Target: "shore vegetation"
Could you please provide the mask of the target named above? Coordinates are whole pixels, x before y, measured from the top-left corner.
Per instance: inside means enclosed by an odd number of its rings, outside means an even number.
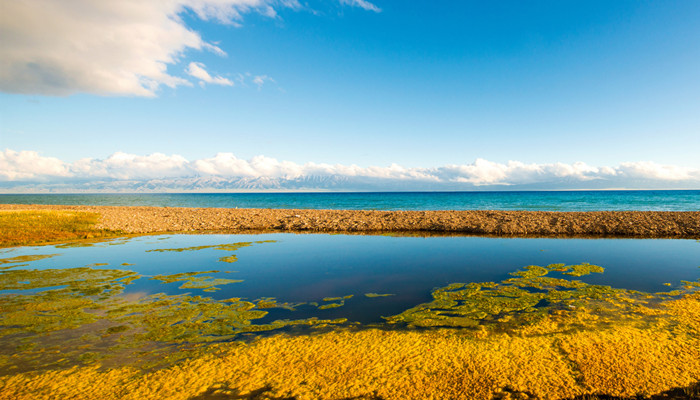
[[[52,210],[0,210],[0,247],[4,247],[37,244],[52,242],[113,237],[123,235],[120,231],[101,229],[95,227],[100,217],[99,213],[74,211]]]

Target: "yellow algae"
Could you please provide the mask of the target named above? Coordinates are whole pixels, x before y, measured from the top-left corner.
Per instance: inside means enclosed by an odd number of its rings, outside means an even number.
[[[103,266],[107,266],[110,264],[108,263],[93,263],[86,265],[86,267],[90,267]]]
[[[331,303],[319,305],[317,308],[320,310],[324,310],[328,309],[341,307],[344,306],[344,302],[340,301],[342,302],[335,303]]]
[[[19,290],[43,288],[66,285],[74,291],[84,294],[96,294],[95,289],[111,289],[109,282],[137,276],[134,271],[94,269],[87,267],[80,268],[53,269],[37,270],[22,270],[0,271],[0,290]]]
[[[591,273],[604,273],[604,268],[596,265],[592,265],[587,263],[583,263],[571,266],[571,271],[567,272],[564,272],[564,274],[580,277],[581,276],[587,275]]]
[[[254,244],[273,243],[277,241],[271,240],[263,240],[265,241],[245,242],[240,242],[227,244],[207,245],[189,247],[179,248],[167,248],[146,250],[146,252],[174,252],[195,251],[208,249],[212,249],[226,251],[236,251],[244,247],[249,247]],[[221,257],[217,260],[220,262],[233,263],[239,261],[236,255],[232,254],[232,255]]]
[[[341,301],[343,300],[352,298],[354,295],[351,294],[349,295],[334,297],[326,297],[321,300],[327,302],[336,301]]]
[[[218,259],[218,261],[223,262],[232,263],[238,261],[238,260],[236,255],[229,255],[231,256],[222,257]]]
[[[239,280],[219,278],[214,278],[210,276],[199,276],[197,275],[208,273],[218,273],[218,270],[213,270],[209,271],[191,272],[168,275],[157,275],[151,278],[153,280],[159,280],[165,283],[184,282],[179,288],[182,289],[202,289],[209,292],[219,290],[218,286],[227,284],[244,282],[243,280]]]
[[[35,261],[49,258],[54,257],[61,254],[37,254],[35,255],[29,255],[19,256],[8,258],[4,258],[0,259],[0,265],[6,264],[23,263]]]
[[[393,296],[396,294],[384,294],[376,293],[370,292],[372,293],[365,293],[364,296],[369,298],[386,297]]]
[[[527,393],[539,399],[558,399],[597,394],[628,396],[659,393],[674,387],[691,385],[698,381],[700,357],[697,337],[685,336],[680,339],[656,330],[622,327],[598,332],[579,332],[523,337],[497,334],[481,339],[443,329],[423,331],[341,330],[314,335],[278,335],[257,339],[244,345],[233,343],[211,345],[206,352],[170,367],[145,373],[127,366],[104,370],[95,366],[31,373],[21,373],[0,377],[0,395],[17,399],[73,398],[78,399],[188,399],[207,394],[243,398],[345,399],[350,398],[416,399],[491,399],[503,391]]]
[[[235,251],[240,249],[240,248],[252,246],[253,244],[272,243],[277,242],[273,240],[264,240],[266,241],[245,242],[241,242],[225,244],[211,245],[206,245],[189,247],[179,248],[170,248],[158,249],[146,250],[146,252],[175,252],[194,251],[208,249],[213,249],[227,251]]]
[[[302,319],[254,323],[267,316],[267,309],[283,307],[275,298],[263,297],[251,302],[237,297],[219,301],[207,297],[158,294],[131,300],[119,295],[120,288],[137,277],[134,272],[80,269],[73,271],[84,280],[50,270],[43,280],[61,283],[67,287],[24,296],[0,296],[1,332],[11,339],[17,354],[0,359],[0,398],[33,399],[65,398],[84,399],[195,399],[199,398],[392,399],[490,399],[526,393],[533,398],[558,399],[603,394],[618,396],[654,395],[676,387],[688,387],[700,381],[700,294],[694,282],[684,282],[676,295],[644,293],[546,276],[552,272],[574,272],[576,268],[555,264],[546,267],[530,266],[499,283],[455,283],[432,291],[433,300],[386,319],[389,325],[377,330],[339,320]],[[15,338],[14,333],[31,332],[48,327],[82,339],[86,345],[71,351]],[[111,368],[104,368],[109,353],[122,354],[130,351],[145,358],[161,358],[155,363],[112,364]],[[312,334],[277,334],[273,336],[245,336],[291,326],[324,328]],[[9,368],[22,362],[23,356],[35,363],[53,359],[50,369],[23,371]],[[159,276],[162,281],[195,282],[208,271]],[[31,284],[35,271],[26,271],[6,281],[12,286]],[[343,303],[349,296],[325,298],[320,308]],[[95,326],[104,320],[96,335],[82,327]],[[117,344],[105,347],[99,340],[110,340]],[[97,295],[82,294],[97,287]],[[404,326],[430,328],[408,330]],[[6,335],[5,329],[20,329]],[[10,277],[14,271],[1,271]]]
[[[583,311],[593,311],[591,319],[587,317],[585,322],[575,318],[570,320],[558,329],[592,329],[618,319],[645,321],[654,316],[644,308],[650,301],[662,300],[666,297],[621,289],[615,289],[608,286],[586,284],[582,281],[548,277],[547,274],[553,271],[561,272],[571,271],[575,277],[588,271],[597,272],[599,267],[588,264],[569,266],[562,264],[552,264],[545,267],[531,265],[510,275],[515,276],[498,283],[454,283],[432,291],[433,301],[415,306],[399,314],[385,318],[389,324],[405,324],[418,327],[468,327],[487,326],[497,330],[510,330],[537,323],[548,314],[579,314]]]

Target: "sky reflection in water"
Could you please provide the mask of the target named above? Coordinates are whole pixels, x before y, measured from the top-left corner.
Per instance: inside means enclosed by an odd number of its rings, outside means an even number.
[[[294,311],[271,309],[267,319],[316,317],[323,318],[342,318],[365,323],[382,321],[382,316],[390,316],[431,299],[430,290],[456,282],[499,282],[512,276],[508,274],[529,265],[546,265],[554,263],[577,264],[585,262],[605,267],[605,272],[576,278],[588,283],[651,292],[666,291],[680,284],[681,280],[697,280],[700,275],[700,243],[695,240],[555,239],[512,239],[465,237],[409,237],[309,234],[261,234],[257,235],[176,235],[148,236],[99,242],[89,246],[44,246],[17,248],[5,251],[2,258],[41,254],[59,254],[53,257],[24,263],[16,268],[36,269],[84,267],[133,270],[143,277],[126,286],[125,294],[186,293],[219,299],[238,297],[249,300],[272,297],[281,302],[324,304],[323,298],[353,295],[342,307],[319,310],[315,306],[305,305]],[[242,282],[217,285],[220,290],[213,292],[190,288],[180,289],[184,281],[165,283],[150,278],[154,276],[213,270],[221,272],[200,275],[218,279],[242,280]],[[251,242],[249,246],[219,249],[211,246]],[[366,297],[366,293],[393,294],[385,297]],[[201,248],[182,251],[153,251],[167,249]],[[235,254],[235,262],[218,261]]]

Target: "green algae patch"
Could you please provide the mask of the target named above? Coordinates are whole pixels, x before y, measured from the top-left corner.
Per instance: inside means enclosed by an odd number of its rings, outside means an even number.
[[[454,283],[444,287],[434,289],[431,294],[433,298],[431,302],[417,305],[400,314],[385,318],[389,324],[403,324],[416,327],[453,327],[490,329],[496,331],[522,331],[526,327],[536,325],[544,319],[556,314],[559,329],[592,329],[625,320],[629,322],[648,323],[656,317],[660,301],[689,293],[680,291],[652,294],[600,285],[592,285],[576,280],[548,277],[549,272],[559,272],[572,276],[581,276],[593,273],[603,273],[602,267],[584,263],[576,265],[553,264],[546,266],[531,265],[510,274],[514,276],[499,283],[490,282],[478,283]]]
[[[179,289],[202,289],[207,292],[210,292],[220,290],[218,286],[227,284],[244,282],[243,280],[216,278],[209,276],[197,276],[199,275],[209,273],[218,273],[218,270],[210,270],[212,271],[191,272],[168,275],[158,275],[151,278],[153,280],[158,280],[165,283],[183,282]]]
[[[580,264],[571,266],[571,271],[564,272],[564,274],[578,277],[588,275],[592,273],[598,273],[602,274],[604,272],[604,268],[596,265],[592,265],[587,263]]]
[[[325,302],[336,301],[341,301],[352,298],[354,295],[351,294],[349,295],[334,297],[326,297],[321,300]]]
[[[342,301],[338,303],[331,303],[320,305],[317,307],[319,310],[323,310],[341,307],[344,306],[345,303]]]
[[[39,254],[37,255],[29,255],[19,256],[8,258],[4,258],[0,259],[0,265],[20,263],[24,263],[41,260],[61,255],[59,254]],[[7,268],[12,268],[11,266]]]
[[[394,296],[396,294],[389,294],[371,293],[365,293],[364,296],[369,298],[373,298],[384,297]]]
[[[500,282],[454,283],[431,290],[432,300],[387,318],[387,326],[377,329],[350,323],[344,318],[275,319],[271,310],[295,306],[267,296],[252,300],[236,297],[218,301],[207,296],[153,294],[136,297],[123,294],[125,288],[141,276],[132,271],[86,268],[59,270],[0,270],[0,283],[10,290],[46,289],[38,293],[0,294],[0,397],[23,399],[73,398],[121,398],[127,393],[142,398],[200,398],[207,388],[232,388],[225,397],[253,398],[264,388],[264,398],[455,398],[494,399],[501,394],[526,393],[533,398],[574,398],[603,393],[621,397],[646,396],[698,381],[700,365],[700,281],[682,281],[678,290],[664,293],[646,293],[575,281],[576,273],[600,273],[593,268],[554,264],[547,266],[527,266]],[[155,276],[162,282],[215,288],[214,270]],[[353,295],[324,298],[318,309],[338,308]],[[263,335],[258,334],[294,327],[304,330]],[[386,297],[394,294],[364,293],[364,297]]]
[[[146,250],[146,252],[176,252],[195,251],[208,249],[212,249],[226,251],[236,251],[244,247],[249,247],[254,244],[271,243],[277,242],[273,240],[264,240],[266,241],[244,242],[240,242],[227,244],[209,245],[198,246],[179,248],[172,248],[156,249]]]
[[[271,240],[263,240],[265,241],[245,242],[240,242],[227,244],[209,245],[198,246],[179,248],[174,248],[156,249],[146,250],[146,252],[175,252],[196,251],[210,249],[233,252],[245,247],[249,247],[254,244],[273,243],[277,241]],[[238,261],[236,254],[231,254],[231,255],[218,258],[218,262],[233,263]]]
[[[304,326],[316,329],[346,323],[345,319],[330,320],[313,318],[301,319],[283,319],[256,323],[268,315],[268,309],[281,309],[293,311],[302,303],[279,302],[273,298],[262,298],[253,302],[238,298],[231,298],[221,301],[202,296],[157,294],[136,296],[123,294],[125,287],[141,277],[136,272],[123,270],[81,268],[35,270],[0,270],[0,290],[21,291],[40,288],[39,292],[23,294],[11,293],[0,294],[0,348],[5,349],[12,348],[13,357],[0,357],[0,376],[10,370],[52,368],[114,359],[125,353],[135,355],[147,348],[165,355],[172,353],[172,347],[236,340],[242,335],[280,329],[291,326]],[[182,282],[181,288],[188,289],[218,290],[217,286],[241,281],[214,278],[200,275],[219,271],[203,271],[153,277],[167,283]]]
[[[236,255],[229,255],[231,256],[222,257],[217,260],[220,262],[233,263],[237,261],[238,261],[238,259]]]
[[[0,290],[22,290],[48,288],[67,285],[67,289],[80,294],[89,295],[98,294],[105,290],[111,290],[117,287],[123,287],[118,280],[133,278],[138,278],[138,274],[132,271],[95,269],[87,267],[82,268],[29,270],[22,270],[0,271]]]

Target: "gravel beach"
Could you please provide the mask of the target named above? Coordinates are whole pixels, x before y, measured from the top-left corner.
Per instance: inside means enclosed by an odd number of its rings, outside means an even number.
[[[192,208],[35,205],[0,204],[0,210],[65,210],[95,212],[101,214],[100,228],[135,233],[227,231],[233,232],[252,231],[356,232],[376,233],[380,232],[433,233],[443,233],[516,237],[623,237],[646,238],[700,238],[700,212],[611,211],[591,212],[490,211],[369,211],[345,210]]]

